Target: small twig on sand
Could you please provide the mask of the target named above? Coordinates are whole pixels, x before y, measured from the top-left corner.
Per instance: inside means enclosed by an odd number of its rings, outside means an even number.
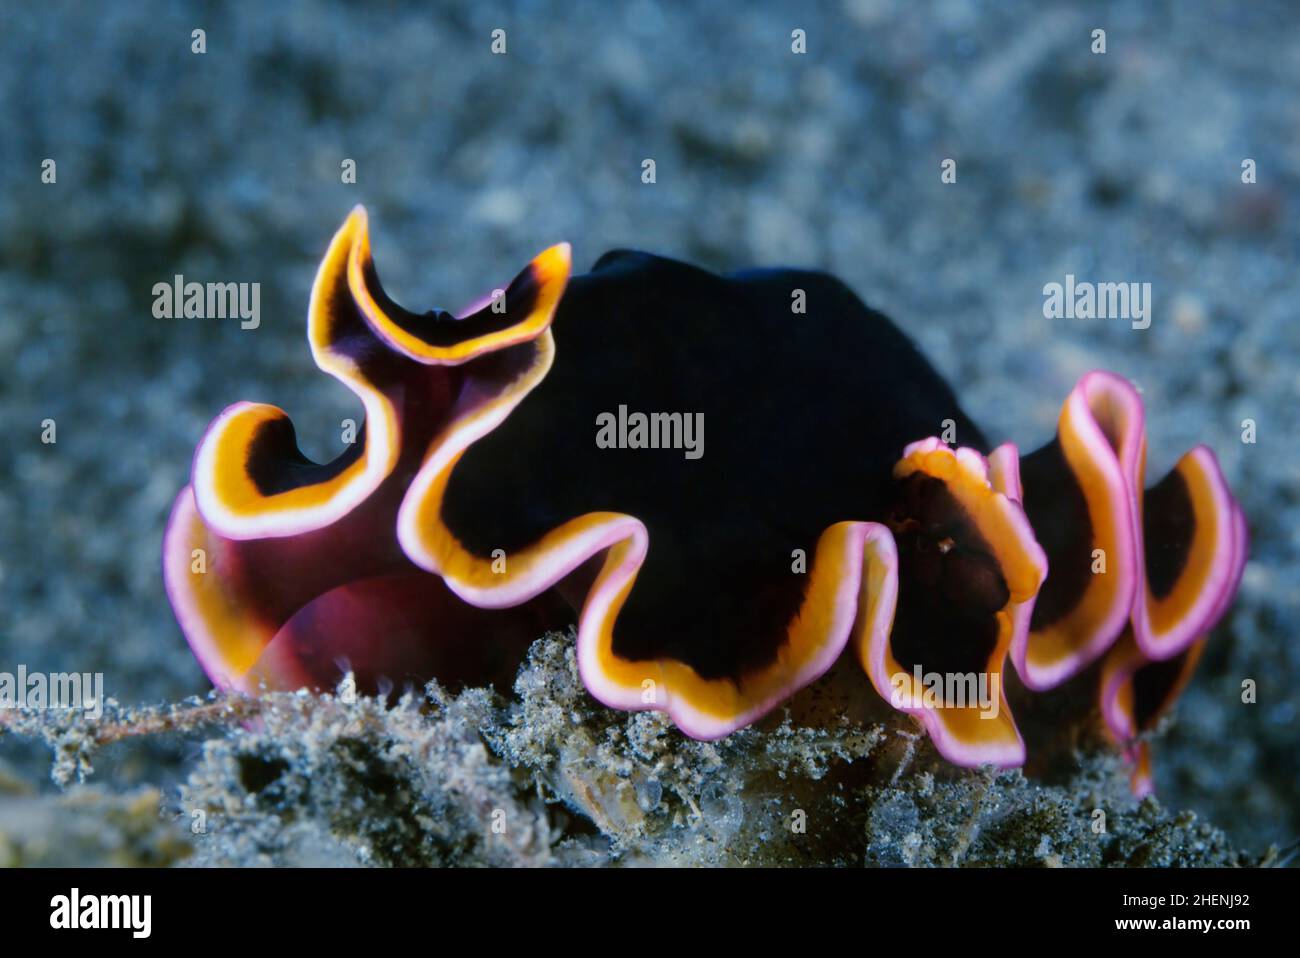
[[[103,746],[128,738],[158,734],[191,731],[202,726],[244,721],[257,716],[263,709],[266,701],[255,697],[238,695],[221,698],[217,701],[166,707],[159,711],[140,710],[128,719],[116,718],[106,722],[95,729],[93,739],[96,745]]]
[[[94,745],[101,746],[129,738],[176,732],[185,732],[209,725],[244,721],[256,717],[266,705],[265,699],[244,695],[232,695],[208,702],[191,702],[165,706],[136,708],[125,710],[116,709],[100,717],[88,717],[83,712],[76,715]],[[37,731],[45,722],[46,711],[27,709],[0,710],[0,733],[29,734]]]

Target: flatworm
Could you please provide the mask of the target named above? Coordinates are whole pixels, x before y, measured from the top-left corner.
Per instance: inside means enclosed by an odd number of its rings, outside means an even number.
[[[1134,621],[1103,660],[1098,700],[1107,731],[1133,765],[1131,780],[1133,794],[1142,797],[1154,791],[1149,740],[1145,737],[1169,711],[1190,680],[1203,652],[1210,631],[1226,612],[1239,585],[1247,556],[1248,540],[1244,515],[1235,506],[1230,512],[1230,525],[1220,554],[1225,557],[1225,585],[1217,589],[1217,601],[1197,624],[1199,631],[1182,630],[1190,636],[1177,645],[1164,649],[1163,657],[1152,656],[1138,640],[1137,623],[1147,610],[1135,610]],[[1184,476],[1184,468],[1193,474],[1213,464],[1199,448],[1183,457],[1170,475]],[[1178,534],[1169,536],[1174,542],[1183,542],[1189,536]],[[1186,506],[1173,515],[1183,515],[1194,510]],[[1177,568],[1184,568],[1188,559],[1183,558]]]
[[[1021,765],[1025,748],[1001,688],[1007,657],[1030,688],[1050,688],[1100,658],[1130,622],[1135,646],[1152,662],[1179,656],[1230,603],[1244,554],[1244,525],[1210,453],[1201,446],[1143,495],[1145,436],[1140,399],[1118,376],[1093,372],[1068,397],[1054,441],[1023,458],[1009,442],[993,449],[946,383],[899,329],[830,275],[784,268],[722,275],[638,251],[607,252],[586,275],[569,276],[569,247],[547,249],[510,283],[461,312],[408,312],[384,293],[370,251],[365,211],[356,209],[333,239],[313,286],[307,330],[313,360],[357,395],[367,415],[357,442],[328,464],[311,463],[298,449],[293,424],[278,407],[242,402],[223,411],[203,437],[164,538],[164,577],[181,627],[214,684],[232,688],[327,686],[347,666],[369,685],[440,678],[501,679],[528,640],[576,611],[578,668],[590,693],[615,709],[663,709],[688,736],[715,739],[753,722],[827,671],[849,644],[879,695],[920,720],[946,758],[963,765]],[[597,441],[598,429],[630,409],[663,416],[664,438],[672,415],[689,416],[700,443],[690,456],[656,443]],[[996,688],[996,716],[965,701],[926,701],[909,675],[977,675]],[[934,437],[956,435],[957,449]]]

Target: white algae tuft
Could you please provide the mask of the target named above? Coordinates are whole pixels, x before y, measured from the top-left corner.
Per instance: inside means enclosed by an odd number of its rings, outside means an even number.
[[[1044,786],[1017,772],[967,771],[943,764],[923,737],[893,715],[877,725],[832,716],[801,726],[790,713],[712,744],[685,739],[659,714],[608,711],[587,695],[576,673],[571,636],[549,635],[533,644],[510,699],[480,688],[451,694],[436,684],[389,702],[362,696],[283,693],[188,702],[167,708],[131,710],[109,703],[99,720],[68,713],[10,713],[3,727],[11,737],[42,740],[54,751],[53,780],[66,791],[52,801],[37,798],[13,770],[0,775],[0,863],[403,866],[750,865],[936,866],[1171,866],[1268,864],[1233,847],[1221,832],[1190,813],[1172,814],[1151,799],[1134,804],[1120,763],[1104,750],[1077,755],[1064,782]],[[178,734],[191,739],[175,785],[114,793],[85,783],[100,752],[173,744]]]

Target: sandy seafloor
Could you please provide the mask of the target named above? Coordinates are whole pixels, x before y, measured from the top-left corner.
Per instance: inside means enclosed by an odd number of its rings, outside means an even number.
[[[1300,834],[1297,734],[1300,705],[1300,304],[1300,12],[1286,2],[1067,4],[855,1],[818,4],[387,3],[370,12],[330,1],[263,5],[236,14],[216,4],[50,2],[0,11],[0,423],[0,669],[104,671],[108,694],[126,705],[176,700],[208,689],[163,597],[158,556],[164,521],[207,421],[238,398],[274,402],[290,412],[309,455],[331,455],[337,421],[358,411],[350,395],[311,364],[303,339],[308,287],[324,245],[353,203],[367,204],[384,282],[401,303],[454,308],[511,275],[543,246],[567,239],[582,270],[608,248],[633,245],[723,270],[783,263],[836,273],[916,338],[990,436],[1033,448],[1050,437],[1061,400],[1083,371],[1106,366],[1135,380],[1147,401],[1152,477],[1197,441],[1214,448],[1250,521],[1251,552],[1240,594],[1157,749],[1157,787],[1164,808],[1193,811],[1253,855]],[[90,805],[155,785],[166,802],[199,762],[201,736],[116,747],[97,762]],[[262,283],[262,327],[248,332],[229,320],[155,320],[150,288],[176,274]],[[1137,332],[1122,320],[1045,320],[1041,287],[1066,276],[1153,284],[1153,325]],[[10,737],[0,742],[0,778],[18,798],[0,802],[0,832],[59,827],[45,751]],[[491,56],[489,33],[507,29],[508,55]],[[940,184],[940,162],[957,158],[958,183]],[[807,30],[808,54],[790,53],[791,29]],[[357,160],[357,184],[340,184],[341,159]],[[40,183],[41,160],[57,160],[57,185]],[[40,443],[41,420],[57,420],[57,445]],[[1089,51],[1092,28],[1107,29],[1107,53]],[[193,28],[207,30],[207,54],[190,53]],[[1241,184],[1242,158],[1256,160],[1258,183]],[[1258,683],[1258,702],[1240,703],[1242,680]],[[1258,422],[1257,443],[1240,441],[1244,418]],[[658,164],[654,186],[639,179],[645,157]]]

